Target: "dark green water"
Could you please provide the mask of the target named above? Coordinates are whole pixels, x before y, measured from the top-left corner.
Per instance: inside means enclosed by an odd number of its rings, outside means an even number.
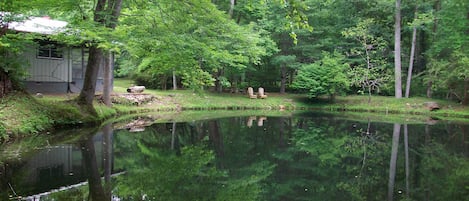
[[[262,116],[240,117],[196,121],[183,123],[160,123],[145,127],[132,127],[128,124],[110,125],[97,129],[65,130],[46,139],[39,137],[2,150],[0,174],[0,200],[20,198],[26,200],[111,200],[152,200],[293,200],[469,200],[469,174],[468,145],[469,125],[440,122],[433,124],[415,124],[411,125],[348,120],[329,115],[312,113],[290,117],[266,117]]]

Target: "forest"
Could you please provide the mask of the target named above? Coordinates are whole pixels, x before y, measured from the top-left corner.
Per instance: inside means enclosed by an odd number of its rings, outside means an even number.
[[[418,0],[414,1],[388,0],[162,0],[70,0],[61,1],[41,0],[28,1],[0,0],[0,81],[11,80],[11,88],[20,87],[19,83],[25,75],[24,64],[19,56],[30,43],[44,36],[26,33],[14,34],[8,30],[8,22],[31,16],[47,16],[68,22],[68,29],[64,33],[48,36],[52,40],[65,44],[82,44],[91,49],[87,67],[85,85],[78,99],[85,104],[91,103],[94,91],[98,62],[114,54],[115,61],[114,77],[130,77],[140,85],[156,89],[187,89],[237,93],[242,92],[248,87],[264,87],[266,91],[284,93],[305,93],[311,98],[355,94],[393,96],[398,97],[421,96],[450,99],[468,105],[469,98],[469,2],[465,0]],[[9,91],[5,85],[1,95]]]
[[[142,199],[190,200],[353,200],[395,200],[458,200],[468,196],[467,127],[469,96],[469,0],[463,0],[107,0],[0,0],[0,154],[0,199],[12,199],[43,192],[34,188],[57,189],[53,183],[64,177],[70,185],[80,176],[87,176],[89,189],[58,193],[56,200],[112,198]],[[79,94],[54,94],[49,97],[23,93],[30,65],[24,57],[25,52],[38,50],[41,41],[87,49],[86,68]],[[11,30],[10,24],[33,17],[61,20],[67,22],[66,28],[58,33],[49,35]],[[121,95],[130,83],[146,87],[152,96],[151,102],[121,102],[109,107],[110,82],[114,77],[114,90]],[[60,155],[66,165],[30,166],[28,160],[38,164],[54,152]],[[268,99],[251,99],[243,95],[248,87],[263,88],[270,94]],[[27,172],[48,174],[33,188],[28,187],[31,178]],[[446,100],[439,111],[427,108],[424,103]],[[102,69],[104,86],[101,98],[96,85]],[[111,168],[126,173],[111,180]],[[63,167],[74,167],[83,164],[77,172],[68,171]],[[376,96],[376,102],[370,104],[371,96]],[[340,102],[344,95],[350,102]],[[361,104],[361,99],[368,99],[368,104]]]

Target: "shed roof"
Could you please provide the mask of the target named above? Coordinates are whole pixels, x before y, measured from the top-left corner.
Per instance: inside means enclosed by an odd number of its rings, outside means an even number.
[[[50,17],[45,16],[47,17],[30,17],[20,22],[12,22],[8,23],[8,29],[17,31],[22,32],[36,33],[45,34],[49,35],[58,33],[64,31],[67,24],[67,22],[63,21],[50,19]]]

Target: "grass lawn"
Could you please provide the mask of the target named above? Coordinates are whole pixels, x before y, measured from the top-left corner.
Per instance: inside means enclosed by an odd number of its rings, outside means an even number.
[[[372,96],[370,104],[368,101],[368,96],[361,96],[357,95],[342,97],[338,97],[332,102],[326,98],[313,100],[307,99],[305,95],[295,94],[283,94],[268,92],[268,99],[249,99],[246,94],[218,93],[205,92],[201,94],[196,94],[189,90],[170,90],[166,91],[156,90],[145,90],[145,92],[160,97],[171,97],[168,101],[166,105],[171,105],[185,109],[201,109],[205,110],[216,109],[262,109],[277,110],[281,109],[292,110],[322,110],[335,112],[338,111],[374,113],[378,115],[388,115],[393,114],[408,115],[421,115],[429,117],[448,119],[448,118],[462,120],[469,118],[469,108],[454,102],[445,100],[431,99],[420,97],[405,98],[397,99],[393,97],[379,96]],[[130,80],[126,79],[115,79],[115,84],[114,91],[117,93],[126,93],[126,88],[134,83]],[[427,102],[435,102],[440,106],[440,110],[434,111],[429,111],[423,104]],[[159,107],[156,105],[143,106],[144,107]]]
[[[417,119],[421,122],[430,117],[439,119],[469,122],[469,108],[451,101],[430,99],[419,97],[397,99],[393,97],[373,96],[368,104],[368,96],[354,96],[338,97],[332,102],[326,98],[313,100],[307,99],[305,95],[295,94],[280,94],[267,91],[268,99],[249,99],[247,94],[219,93],[204,92],[200,93],[195,93],[190,90],[153,90],[147,89],[143,93],[153,95],[156,99],[149,103],[136,106],[131,104],[114,104],[111,109],[96,101],[95,106],[99,116],[95,117],[84,114],[71,100],[77,97],[77,94],[47,95],[41,98],[18,93],[0,99],[0,141],[19,134],[35,133],[47,130],[54,126],[80,124],[84,122],[99,122],[116,115],[155,112],[167,114],[170,119],[181,121],[196,117],[205,118],[223,115],[244,115],[264,113],[268,115],[283,115],[295,112],[302,112],[312,110],[337,113],[354,118],[363,117],[365,113],[369,116],[374,116],[373,119],[383,119],[389,121],[406,121],[410,119]],[[126,94],[126,89],[134,83],[128,79],[114,79],[114,94]],[[440,105],[440,110],[430,112],[423,104],[431,101],[436,102]],[[204,110],[207,115],[203,115],[188,111]]]
[[[172,105],[179,108],[186,109],[265,109],[277,109],[281,108],[288,109],[293,109],[298,106],[298,102],[296,105],[294,102],[304,98],[304,96],[300,95],[285,94],[283,95],[276,93],[268,93],[268,98],[264,99],[250,99],[247,95],[238,93],[239,94],[227,93],[213,93],[209,92],[195,93],[190,90],[166,90],[168,91],[146,89],[144,92],[155,96],[160,100],[166,100],[166,105]],[[114,93],[127,93],[126,90],[133,82],[127,79],[115,79],[114,84]],[[158,105],[158,104],[145,105],[141,107],[154,107],[162,106],[163,103]]]

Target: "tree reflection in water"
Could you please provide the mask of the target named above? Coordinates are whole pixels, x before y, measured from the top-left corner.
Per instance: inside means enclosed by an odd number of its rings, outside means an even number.
[[[110,198],[107,198],[103,188],[101,180],[101,176],[98,169],[97,160],[94,144],[92,139],[93,138],[89,137],[84,139],[80,142],[81,151],[82,149],[83,164],[85,171],[85,173],[88,179],[88,183],[90,194],[91,200],[96,201],[103,201],[110,200]]]
[[[113,132],[109,125],[103,129],[102,146],[98,146],[89,136],[76,143],[83,147],[80,152],[89,182],[89,190],[70,191],[46,197],[45,200],[80,200],[91,198],[95,200],[109,200],[113,197],[123,200],[339,200],[454,200],[463,200],[468,197],[469,166],[467,158],[466,125],[451,124],[421,125],[403,125],[404,135],[400,140],[402,125],[394,124],[339,119],[334,116],[311,114],[306,116],[284,117],[239,117],[179,123],[174,122],[151,125],[141,132],[135,133],[125,130],[117,130]],[[125,174],[111,178],[110,174],[125,170]]]

